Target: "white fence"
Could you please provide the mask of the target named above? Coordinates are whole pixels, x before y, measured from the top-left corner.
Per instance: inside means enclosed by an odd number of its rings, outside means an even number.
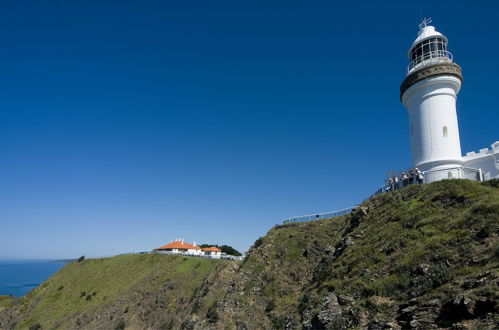
[[[347,208],[331,212],[320,213],[316,214],[300,216],[292,217],[287,219],[283,221],[283,224],[299,222],[306,222],[316,220],[326,219],[348,214],[358,207],[359,206],[355,206]]]
[[[483,174],[481,170],[482,169],[478,169],[461,166],[456,167],[425,171],[422,172],[423,176],[423,183],[429,183],[446,179],[466,179],[476,181],[483,181]],[[416,184],[418,183],[416,177],[413,177],[409,182],[404,185],[404,183],[400,178],[400,174],[404,171],[389,171],[389,177],[398,177],[399,181],[391,184],[387,184],[378,189],[373,195],[388,192],[392,190],[397,190],[402,188],[406,185]],[[409,174],[409,169],[404,172]]]
[[[236,256],[225,254],[224,253],[220,256],[218,257],[209,255],[199,254],[190,254],[183,252],[163,251],[152,250],[154,251],[150,252],[152,254],[163,254],[167,255],[184,256],[195,257],[211,259],[217,259],[238,260],[242,260],[245,258],[242,256]]]
[[[468,167],[460,166],[456,167],[438,170],[432,170],[423,172],[424,178],[424,182],[432,182],[441,180],[446,179],[451,179],[455,178],[460,179],[467,179],[475,181],[483,181],[481,169],[470,168]]]

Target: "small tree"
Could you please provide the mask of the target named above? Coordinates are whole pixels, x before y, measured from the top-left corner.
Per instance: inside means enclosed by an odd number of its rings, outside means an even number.
[[[263,239],[264,238],[260,237],[254,242],[253,247],[254,248],[256,248],[262,245],[263,243]]]
[[[235,249],[231,246],[225,245],[221,245],[223,246],[219,247],[222,251],[223,252],[228,254],[229,255],[237,256],[241,256],[241,253],[237,250]]]
[[[216,323],[218,320],[217,306],[217,302],[215,301],[208,309],[206,316],[207,318],[209,323]]]
[[[123,320],[120,320],[117,325],[116,325],[114,329],[117,330],[121,330],[125,329],[125,324]]]

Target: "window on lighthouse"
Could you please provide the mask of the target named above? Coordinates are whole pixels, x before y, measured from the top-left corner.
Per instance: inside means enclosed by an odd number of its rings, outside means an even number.
[[[440,37],[435,37],[426,39],[415,45],[411,50],[410,56],[411,62],[411,67],[426,60],[433,58],[451,58],[451,56],[447,49],[446,41]]]
[[[443,137],[448,137],[448,131],[447,126],[444,126],[443,129]]]

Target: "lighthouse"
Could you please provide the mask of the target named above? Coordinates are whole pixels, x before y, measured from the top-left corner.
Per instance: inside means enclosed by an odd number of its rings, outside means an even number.
[[[491,148],[481,148],[478,152],[472,151],[468,152],[463,156],[461,152],[459,129],[456,107],[457,98],[463,82],[461,67],[454,62],[453,56],[448,50],[448,39],[431,25],[431,18],[423,20],[419,27],[419,31],[407,54],[409,61],[406,76],[400,86],[400,99],[408,113],[409,126],[413,163],[411,168],[403,171],[388,171],[385,185],[378,189],[376,193],[384,192],[399,189],[413,183],[429,183],[445,179],[464,179],[481,181],[493,179],[499,179],[499,139],[491,144]]]
[[[408,52],[409,63],[406,76],[400,87],[400,98],[408,113],[409,119],[409,131],[411,142],[413,161],[413,166],[429,173],[434,172],[431,181],[461,176],[457,169],[463,166],[456,106],[457,96],[461,88],[463,80],[461,69],[454,61],[452,55],[448,50],[448,39],[429,24],[432,19],[425,19],[420,25],[420,30]]]

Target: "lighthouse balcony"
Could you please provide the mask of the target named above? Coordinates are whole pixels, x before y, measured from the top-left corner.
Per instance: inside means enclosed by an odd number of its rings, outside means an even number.
[[[407,69],[408,73],[424,67],[436,64],[445,63],[453,63],[453,54],[446,50],[437,50],[435,51],[429,52],[422,55],[414,58],[409,64]]]

